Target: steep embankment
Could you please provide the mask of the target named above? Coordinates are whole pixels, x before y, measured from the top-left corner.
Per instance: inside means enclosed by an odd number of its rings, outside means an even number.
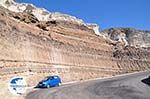
[[[3,76],[16,73],[27,72],[36,72],[41,73],[45,72],[50,73],[61,73],[64,77],[63,81],[68,81],[72,80],[83,79],[92,78],[89,76],[97,77],[100,75],[104,76],[108,75],[107,73],[112,74],[113,70],[112,70],[112,65],[115,66],[111,59],[112,54],[111,47],[106,41],[106,40],[102,38],[95,35],[92,31],[87,28],[83,30],[78,26],[78,28],[73,28],[64,27],[62,22],[58,22],[54,23],[50,21],[48,26],[43,22],[38,22],[35,24],[31,22],[27,24],[23,22],[26,20],[17,20],[25,17],[22,16],[16,20],[16,17],[10,17],[3,12],[1,16],[1,39],[1,60],[3,64],[2,66],[1,73]],[[41,24],[49,30],[46,30],[40,27]],[[10,66],[12,70],[7,70]],[[119,68],[115,67],[114,66],[114,70]],[[103,64],[100,67],[99,64]],[[17,68],[14,71],[13,68]],[[103,72],[97,72],[101,70]],[[105,75],[105,71],[107,71],[106,74]],[[9,15],[11,16],[11,12]]]
[[[74,17],[58,13],[46,13],[48,17],[42,21],[43,16],[42,9],[37,9],[33,7],[34,10],[29,9],[21,11],[21,8],[24,8],[19,5],[20,9],[18,12],[14,12],[8,11],[16,6],[8,7],[9,1],[7,7],[0,7],[0,64],[0,78],[1,82],[0,84],[3,88],[0,91],[0,96],[5,96],[8,90],[7,83],[11,77],[17,75],[21,75],[26,77],[29,86],[34,85],[45,76],[55,74],[60,75],[63,81],[63,82],[72,81],[76,81],[96,78],[99,77],[106,77],[128,72],[131,72],[147,70],[150,68],[150,51],[146,48],[136,48],[129,45],[128,46],[121,40],[113,40],[108,37],[103,35],[103,33],[98,33],[98,29],[97,25],[87,24],[80,20]],[[7,97],[13,97],[9,92]],[[25,3],[23,6],[28,7]],[[9,10],[5,9],[9,7]],[[33,12],[38,12],[34,14]],[[29,13],[30,10],[32,13]]]

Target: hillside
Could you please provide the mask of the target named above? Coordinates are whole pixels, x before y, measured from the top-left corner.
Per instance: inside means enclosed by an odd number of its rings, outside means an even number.
[[[1,80],[0,86],[4,86],[0,91],[0,95],[5,97],[5,93],[8,91],[7,87],[7,83],[12,76],[19,75],[25,76],[30,87],[31,86],[35,85],[44,77],[50,75],[57,74],[62,78],[63,82],[76,81],[98,78],[109,77],[117,75],[131,72],[144,71],[150,69],[150,36],[149,38],[150,32],[148,31],[144,31],[127,28],[115,28],[102,31],[99,32],[98,25],[94,24],[90,24],[86,23],[80,19],[65,14],[48,12],[45,10],[37,8],[30,4],[20,4],[16,3],[12,0],[1,0],[0,7],[0,64],[0,82]],[[8,96],[3,99],[8,99],[8,97],[17,98],[8,93]],[[42,16],[43,12],[45,14]]]

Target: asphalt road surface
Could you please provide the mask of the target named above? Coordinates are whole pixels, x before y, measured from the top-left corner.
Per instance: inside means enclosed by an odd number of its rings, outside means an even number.
[[[111,78],[107,79],[102,79],[89,81],[78,83],[73,84],[63,85],[59,87],[46,89],[39,89],[30,93],[26,96],[26,99],[150,99],[150,86],[147,85],[141,82],[142,79],[147,78],[150,74],[150,72],[143,72],[141,73],[137,73],[129,75],[116,77]]]

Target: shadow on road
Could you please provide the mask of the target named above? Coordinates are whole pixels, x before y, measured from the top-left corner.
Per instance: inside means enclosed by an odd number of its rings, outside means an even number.
[[[33,88],[43,89],[47,89],[47,87],[42,87],[36,86]]]
[[[150,87],[150,77],[142,80],[140,81],[143,82],[145,84],[149,85]]]

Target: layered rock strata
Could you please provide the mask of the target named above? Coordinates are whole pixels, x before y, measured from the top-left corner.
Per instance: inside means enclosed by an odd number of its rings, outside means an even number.
[[[62,79],[63,82],[84,80],[98,78],[109,77],[125,73],[141,71],[150,70],[150,61],[149,38],[149,31],[146,31],[147,34],[144,34],[146,38],[141,41],[139,35],[131,29],[119,29],[107,30],[99,32],[97,26],[98,25],[85,24],[87,23],[79,24],[76,22],[56,19],[54,20],[39,20],[33,13],[21,12],[13,12],[6,9],[8,7],[0,7],[0,82],[1,80],[0,86],[4,87],[3,90],[0,90],[0,95],[5,97],[5,92],[13,99],[11,94],[8,93],[7,84],[12,77],[18,75],[24,76],[27,80],[28,86],[32,86],[37,84],[39,80],[43,79],[45,76],[52,75],[59,75]],[[140,39],[134,39],[135,36]],[[136,46],[144,44],[144,46]],[[8,99],[7,97],[3,99]]]

